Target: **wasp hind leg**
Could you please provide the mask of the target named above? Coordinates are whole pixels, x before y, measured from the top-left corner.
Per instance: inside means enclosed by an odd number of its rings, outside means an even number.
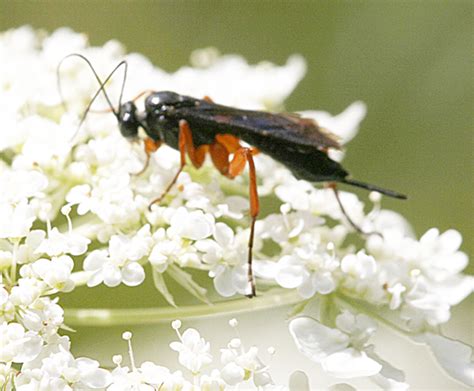
[[[252,262],[253,249],[255,229],[255,225],[260,208],[257,187],[256,171],[253,156],[257,152],[252,148],[248,148],[242,147],[235,151],[234,156],[228,167],[228,172],[226,176],[232,179],[241,174],[248,163],[249,168],[249,188],[250,210],[251,223],[250,224],[250,231],[248,245],[248,256],[247,260],[248,266],[248,270],[247,275],[250,288],[250,293],[246,295],[251,298],[256,296],[256,287],[253,273]]]
[[[210,145],[209,150],[212,161],[221,174],[231,179],[233,179],[242,173],[247,162],[249,166],[249,187],[250,209],[250,215],[251,219],[248,246],[248,250],[247,265],[248,263],[247,275],[250,291],[247,297],[251,298],[256,296],[256,289],[252,266],[253,248],[255,228],[255,224],[259,213],[259,201],[257,189],[257,185],[255,165],[253,159],[253,155],[258,152],[253,148],[249,148],[241,147],[238,143],[239,140],[233,136],[229,137],[224,137],[228,135],[218,135],[214,143]],[[233,159],[229,162],[229,154],[234,153]]]
[[[339,191],[338,191],[336,183],[332,182],[326,186],[332,189],[336,198],[339,208],[349,224],[361,235],[366,236],[375,234],[376,235],[382,236],[379,232],[373,231],[366,232],[356,223],[354,222],[345,209],[342,202],[340,198]]]

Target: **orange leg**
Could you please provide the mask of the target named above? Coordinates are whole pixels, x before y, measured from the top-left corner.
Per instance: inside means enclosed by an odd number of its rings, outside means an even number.
[[[227,176],[232,179],[234,178],[243,172],[246,162],[249,166],[249,183],[250,213],[251,219],[250,232],[248,246],[248,280],[251,290],[250,294],[246,295],[250,298],[256,296],[256,290],[252,266],[252,252],[254,240],[255,225],[257,217],[259,213],[259,201],[257,187],[256,171],[253,156],[255,152],[252,148],[242,147],[236,151],[232,160],[229,165],[229,170]]]
[[[130,100],[133,102],[134,102],[144,95],[146,94],[150,94],[156,92],[156,91],[148,89],[146,90],[145,90],[140,93],[132,99]]]
[[[160,141],[156,141],[151,138],[147,137],[144,141],[144,149],[146,156],[146,158],[145,163],[143,167],[139,172],[131,174],[137,176],[142,174],[147,168],[148,167],[151,155],[154,152],[161,146],[162,142]]]
[[[196,148],[193,143],[192,132],[188,123],[186,120],[180,120],[179,125],[179,147],[181,155],[181,163],[184,167],[185,161],[185,154],[184,150],[186,151],[194,167],[199,168],[201,167],[204,161],[205,155],[208,149],[208,145],[202,145]]]
[[[229,151],[224,145],[217,141],[209,146],[209,150],[212,161],[215,166],[219,171],[223,175],[227,176],[229,171]]]
[[[234,153],[239,149],[241,148],[240,141],[238,138],[230,134],[217,134],[215,138],[217,142],[223,145],[227,149],[228,153]]]
[[[197,168],[201,167],[204,161],[205,155],[208,149],[208,145],[202,145],[197,148],[193,145],[192,133],[188,123],[186,120],[180,120],[179,125],[179,140],[178,142],[180,154],[180,166],[178,171],[161,196],[155,199],[150,203],[149,208],[154,204],[160,202],[172,188],[176,182],[186,163],[186,152],[188,155],[193,165]]]

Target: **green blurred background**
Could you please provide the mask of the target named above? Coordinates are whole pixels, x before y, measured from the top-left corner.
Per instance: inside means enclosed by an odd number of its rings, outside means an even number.
[[[141,52],[162,68],[172,71],[187,63],[192,49],[215,46],[223,53],[240,53],[252,62],[267,60],[282,64],[291,53],[301,53],[308,61],[308,74],[285,104],[288,110],[321,109],[337,114],[353,101],[360,99],[368,104],[368,114],[356,139],[349,144],[345,165],[355,177],[407,193],[411,198],[405,202],[386,200],[385,205],[403,213],[412,223],[419,235],[434,226],[443,231],[449,228],[459,229],[464,237],[463,251],[473,254],[473,115],[473,1],[463,1],[184,1],[0,1],[0,30],[28,24],[51,31],[64,25],[89,35],[91,43],[99,45],[113,38],[123,42],[129,51]]]
[[[357,137],[350,143],[344,164],[355,177],[407,193],[410,197],[407,202],[385,199],[385,206],[395,209],[407,217],[419,235],[431,227],[459,229],[464,238],[463,251],[474,254],[473,177],[473,42],[474,1],[464,1],[174,1],[0,1],[0,31],[26,24],[51,31],[63,25],[88,34],[93,45],[101,45],[109,39],[116,39],[124,43],[129,51],[141,52],[162,68],[172,71],[187,63],[192,49],[214,46],[224,53],[239,53],[252,62],[268,60],[282,65],[291,53],[301,53],[308,62],[308,74],[285,104],[287,110],[321,109],[337,114],[355,100],[364,100],[368,106],[368,114]],[[103,329],[82,327],[72,338],[78,354],[109,357],[110,345],[119,344],[122,327]],[[93,291],[92,306],[99,296],[101,306],[113,306],[119,302],[162,303],[154,294],[149,280],[146,298],[141,290],[126,288],[113,290],[98,286]],[[454,310],[448,333],[472,343],[472,298]],[[142,351],[162,341],[163,347],[155,347],[161,356],[172,336],[168,325],[156,329],[153,337],[141,337],[136,343]],[[453,383],[440,383],[436,367],[429,367],[426,373],[414,364],[412,373],[425,388],[430,380],[436,389],[453,389]],[[257,325],[252,314],[240,318],[249,331],[266,329],[270,318]],[[210,322],[209,333],[224,338],[214,330],[222,328],[229,335],[225,319]],[[272,331],[277,327],[285,328],[285,310],[272,321]],[[410,347],[404,345],[399,359],[400,367],[404,366]],[[282,347],[281,351],[296,359],[294,348]],[[253,333],[256,344],[260,343],[258,334]],[[368,197],[366,192],[355,190],[363,197]],[[121,343],[114,351],[125,350]],[[144,360],[153,357],[142,352]],[[418,361],[425,363],[426,353]],[[150,332],[144,325],[142,332]],[[474,272],[472,262],[469,271]]]

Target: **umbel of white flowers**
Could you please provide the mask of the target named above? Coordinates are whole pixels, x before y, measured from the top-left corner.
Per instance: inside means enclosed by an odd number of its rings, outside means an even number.
[[[283,390],[289,387],[274,385],[270,367],[262,363],[258,347],[244,348],[241,338],[233,338],[221,352],[220,363],[215,363],[208,344],[194,328],[180,332],[181,322],[173,322],[179,341],[170,344],[187,375],[147,361],[139,366],[134,362],[129,333],[123,335],[130,344],[130,367],[122,366],[122,357],[114,356],[115,370],[102,369],[97,361],[72,356],[69,339],[58,331],[64,324],[64,311],[54,296],[59,292],[69,292],[82,285],[138,286],[145,280],[145,264],[149,264],[156,290],[174,307],[176,299],[163,278],[165,274],[206,304],[210,301],[206,287],[225,297],[246,293],[246,260],[248,228],[247,174],[229,182],[207,163],[198,171],[189,168],[179,176],[177,185],[162,203],[149,212],[148,203],[163,191],[176,171],[180,160],[176,152],[164,146],[153,155],[149,169],[140,176],[132,175],[142,169],[144,158],[141,145],[128,143],[118,132],[115,116],[91,113],[72,142],[79,118],[98,86],[84,62],[65,62],[60,75],[69,111],[65,111],[56,88],[56,65],[69,52],[83,53],[103,76],[125,57],[130,69],[125,96],[134,96],[147,89],[170,90],[198,97],[208,95],[222,104],[261,110],[278,110],[306,71],[302,57],[292,56],[283,67],[264,62],[253,66],[237,55],[220,56],[215,50],[196,51],[192,57],[193,67],[184,67],[171,74],[157,68],[141,55],[125,53],[121,45],[113,40],[100,47],[89,47],[86,36],[63,28],[50,35],[25,27],[0,34],[0,106],[2,110],[0,153],[0,383],[6,389],[29,390],[34,389],[75,390],[94,389],[123,390],[138,386],[140,390],[202,389],[223,390],[240,386]],[[279,212],[262,216],[256,226],[255,273],[263,294],[254,303],[273,305],[272,296],[287,304],[299,302],[289,323],[289,332],[299,350],[330,376],[347,379],[367,376],[384,389],[407,389],[404,374],[379,356],[370,341],[380,323],[429,346],[443,369],[457,380],[472,385],[474,373],[471,347],[443,336],[438,327],[450,319],[450,308],[473,292],[473,278],[460,274],[469,261],[460,249],[461,235],[454,229],[441,233],[434,227],[417,240],[408,223],[400,214],[382,209],[380,195],[372,194],[369,213],[355,195],[341,192],[342,201],[351,217],[366,230],[381,232],[363,239],[361,246],[349,245],[347,239],[354,235],[331,192],[295,179],[286,168],[261,154],[255,157],[259,181],[259,193],[279,205]],[[367,109],[357,101],[336,117],[318,110],[303,113],[348,142],[355,135]],[[307,377],[298,372],[290,378],[291,390],[309,389]],[[208,272],[209,286],[199,286],[193,278],[195,270]],[[122,81],[113,79],[106,87],[110,96],[119,96]],[[107,107],[100,96],[96,108]],[[330,152],[335,159],[342,159],[343,155]],[[73,315],[66,322],[74,326]]]

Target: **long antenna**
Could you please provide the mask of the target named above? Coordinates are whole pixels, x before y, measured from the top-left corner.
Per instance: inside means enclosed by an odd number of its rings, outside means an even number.
[[[120,67],[124,66],[124,73],[122,85],[119,100],[119,108],[121,105],[127,75],[128,65],[125,60],[122,61],[114,68],[103,82],[102,81],[95,70],[91,62],[84,56],[78,53],[73,53],[64,57],[59,63],[57,67],[57,84],[59,93],[61,97],[63,107],[67,111],[67,105],[62,92],[60,72],[60,68],[65,60],[71,57],[77,57],[83,60],[88,65],[99,84],[99,88],[89,102],[82,116],[77,129],[72,138],[74,138],[82,125],[94,101],[102,91],[111,110],[120,123],[119,113],[114,108],[106,91],[105,86],[114,74]]]

